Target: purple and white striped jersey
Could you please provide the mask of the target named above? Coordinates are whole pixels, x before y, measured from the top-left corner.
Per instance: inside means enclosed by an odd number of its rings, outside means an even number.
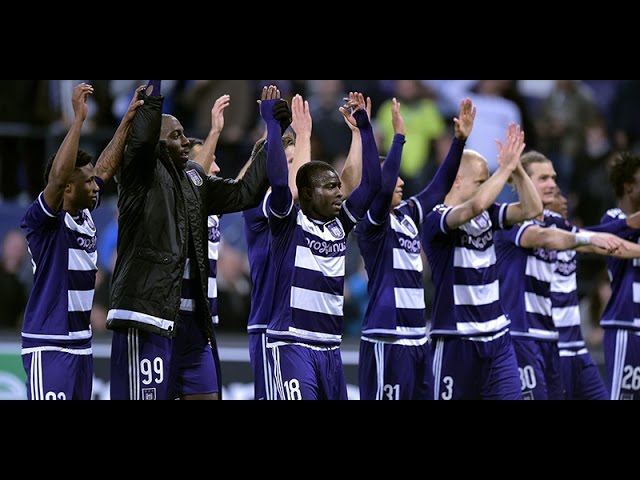
[[[358,220],[350,211],[350,200],[346,200],[338,217],[328,222],[320,222],[309,218],[296,206],[292,204],[287,215],[280,218],[270,209],[269,218],[271,233],[271,252],[274,271],[274,308],[267,332],[270,341],[285,341],[324,346],[339,346],[342,341],[346,239]]]
[[[219,324],[217,297],[217,264],[220,240],[219,217],[214,215],[208,217],[207,232],[208,230],[208,289],[207,296],[210,306],[212,317],[212,322],[215,326]],[[181,293],[180,314],[196,312],[195,290],[199,288],[199,283],[193,280],[198,273],[193,270],[191,260],[196,257],[193,251],[193,242],[189,241],[189,255],[187,256],[183,275]]]
[[[561,351],[568,350],[575,352],[584,349],[586,345],[581,332],[581,320],[577,290],[576,271],[577,267],[576,252],[571,250],[557,252],[556,266],[551,285],[551,297],[553,321],[559,335],[559,342],[558,346]]]
[[[270,193],[268,193],[261,204],[257,207],[243,212],[252,286],[251,297],[251,310],[247,328],[250,333],[262,333],[266,332],[269,321],[274,298],[274,289],[273,272],[271,267],[270,242],[270,234],[268,220],[268,209]]]
[[[609,257],[607,261],[612,290],[612,294],[602,316],[600,324],[604,328],[618,328],[636,331],[640,331],[640,259],[626,260]],[[615,209],[608,210],[601,220],[602,225],[618,219],[626,219],[626,214],[616,207]],[[630,241],[640,243],[640,231],[624,238]]]
[[[494,335],[507,329],[509,322],[502,309],[499,296],[499,285],[494,244],[494,231],[505,228],[506,217],[508,204],[493,204],[488,210],[456,230],[450,231],[446,223],[447,215],[454,209],[445,205],[436,206],[427,216],[423,233],[425,237],[425,248],[432,271],[432,278],[435,285],[435,298],[431,333],[431,337],[460,336],[468,337]]]
[[[21,228],[25,230],[33,265],[34,285],[26,308],[22,330],[23,349],[27,349],[51,346],[79,350],[88,349],[87,354],[91,353],[90,349],[92,336],[90,318],[95,289],[97,266],[97,246],[96,228],[89,210],[80,211],[76,217],[62,210],[56,213],[46,203],[42,192],[37,199],[28,209],[21,222]],[[96,182],[101,190],[105,184],[96,176]],[[98,207],[100,200],[99,196],[94,209]]]
[[[549,341],[558,341],[558,333],[555,328],[552,316],[551,283],[554,279],[558,252],[554,250],[546,250],[541,248],[529,249],[521,247],[520,242],[523,234],[530,226],[538,226],[546,228],[558,228],[572,232],[576,228],[556,213],[545,210],[543,222],[534,219],[524,222],[496,235],[497,262],[500,279],[500,295],[505,311],[512,323],[510,329],[511,335]]]
[[[392,337],[400,339],[414,339],[423,338],[427,336],[423,280],[423,265],[421,255],[421,244],[419,227],[423,220],[420,203],[413,197],[395,208],[383,224],[379,224],[374,221],[369,213],[356,229],[359,246],[369,278],[369,301],[362,329],[363,337]]]
[[[212,317],[213,325],[219,325],[217,293],[218,295],[217,281],[217,264],[219,253],[221,235],[220,228],[220,217],[216,215],[212,215],[208,217],[208,258],[209,262],[208,287],[208,295]]]

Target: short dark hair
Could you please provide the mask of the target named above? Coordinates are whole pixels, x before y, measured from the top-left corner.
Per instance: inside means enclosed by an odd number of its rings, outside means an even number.
[[[321,173],[327,171],[332,171],[337,173],[334,167],[328,163],[320,161],[312,161],[303,165],[298,171],[296,178],[296,185],[299,191],[305,188],[313,188],[315,178]]]
[[[250,157],[251,161],[255,160],[258,154],[263,148],[267,141],[267,138],[260,138],[254,145],[251,152]],[[292,134],[286,133],[282,138],[282,142],[284,150],[290,146],[295,146],[295,138]]]
[[[199,145],[204,145],[204,141],[202,139],[194,137],[189,137],[188,139],[189,143],[189,147],[191,150],[194,146]]]
[[[627,152],[622,152],[617,155],[613,159],[610,171],[610,183],[618,200],[624,196],[624,184],[633,181],[634,176],[640,167],[640,156]]]
[[[79,148],[75,164],[75,169],[81,168],[93,162],[93,157],[89,154]],[[53,163],[57,153],[50,157],[45,168],[44,177],[44,185],[46,186],[48,183],[50,173],[52,169]]]

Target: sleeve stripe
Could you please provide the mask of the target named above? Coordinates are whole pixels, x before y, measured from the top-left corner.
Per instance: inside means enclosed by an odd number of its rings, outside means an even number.
[[[371,223],[376,226],[381,226],[384,224],[380,223],[379,223],[373,220],[372,216],[370,211],[367,212],[367,217],[370,223]]]
[[[410,198],[416,205],[419,212],[419,222],[421,225],[424,221],[424,217],[422,207],[418,198],[414,196]]]
[[[498,215],[499,225],[500,229],[504,229],[507,222],[507,210],[510,204],[504,203],[506,204],[502,204]]]
[[[267,206],[271,192],[268,192],[265,196],[262,205],[262,211],[266,219],[268,216]]]
[[[294,205],[293,198],[291,201],[290,207],[289,207],[287,212],[283,214],[276,213],[271,207],[269,208],[271,213],[276,217],[280,219],[284,219],[290,215],[293,209]]]
[[[354,224],[358,224],[358,220],[352,214],[347,206],[347,202],[345,200],[342,207],[347,215]]]
[[[55,218],[56,216],[55,214],[51,212],[49,208],[44,201],[43,197],[44,193],[41,193],[38,197],[38,201],[42,209],[45,213],[47,215],[52,218]]]

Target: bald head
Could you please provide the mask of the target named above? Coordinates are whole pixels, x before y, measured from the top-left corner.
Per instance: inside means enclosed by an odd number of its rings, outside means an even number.
[[[166,141],[169,134],[173,131],[179,128],[182,128],[182,126],[178,120],[174,116],[166,114],[162,114],[162,119],[160,139],[162,141]]]
[[[482,184],[489,178],[489,172],[486,159],[479,153],[473,150],[464,150],[458,174],[447,200],[454,205],[463,203],[473,197]]]
[[[487,179],[489,175],[487,159],[478,152],[474,150],[464,149],[462,158],[458,175],[463,176],[470,175],[482,174],[486,173]]]

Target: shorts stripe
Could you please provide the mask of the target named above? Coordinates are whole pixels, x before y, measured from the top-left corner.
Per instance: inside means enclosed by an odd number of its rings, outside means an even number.
[[[277,390],[278,395],[275,397],[279,396],[281,400],[287,400],[287,399],[284,393],[284,388],[282,380],[281,370],[280,365],[280,360],[279,347],[272,347],[272,354],[274,365],[274,377],[275,383]]]
[[[616,343],[614,357],[614,369],[612,377],[611,396],[611,400],[619,400],[621,391],[621,384],[627,347],[628,333],[626,330],[618,330],[616,333]]]
[[[444,343],[444,339],[437,339],[436,344],[435,353],[433,361],[434,387],[434,400],[440,400],[440,391],[441,373],[443,353]]]
[[[140,400],[139,375],[139,337],[137,329],[129,329],[127,338],[128,340],[128,356],[129,378],[129,385],[130,391],[129,396],[130,400]]]
[[[273,377],[267,355],[267,349],[266,334],[261,332],[260,337],[262,351],[263,373],[264,379],[266,400],[274,400],[273,390],[274,386],[273,383]]]
[[[383,400],[384,378],[384,343],[379,343],[374,345],[374,350],[376,363],[377,379],[378,386],[377,384],[376,400]]]

